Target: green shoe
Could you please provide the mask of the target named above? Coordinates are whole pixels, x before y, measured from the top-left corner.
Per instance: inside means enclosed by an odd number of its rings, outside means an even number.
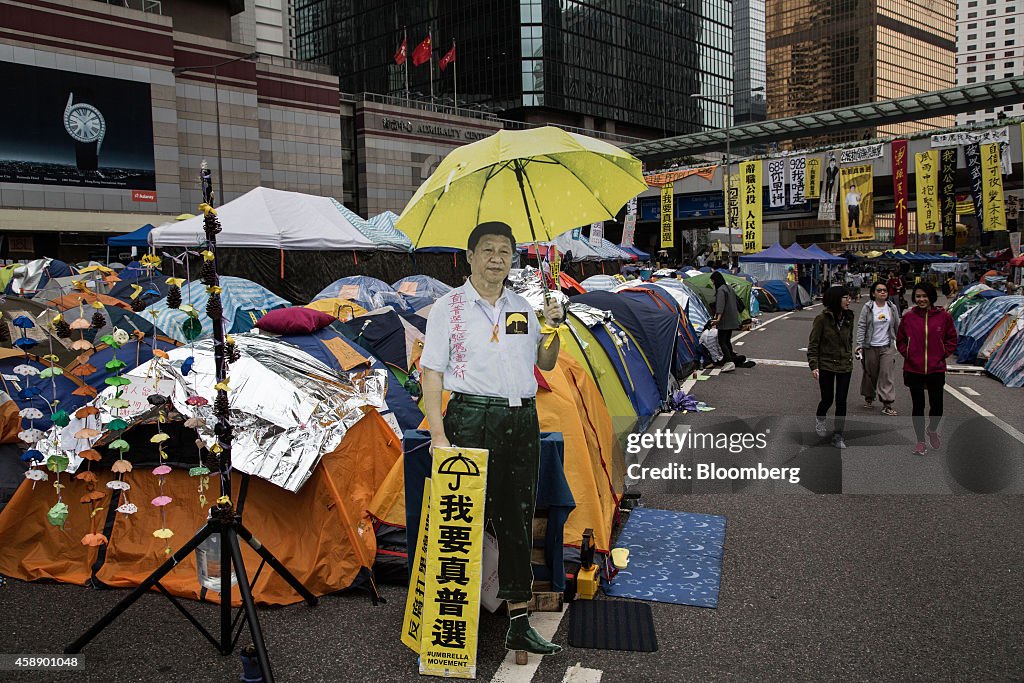
[[[561,646],[550,642],[545,639],[533,628],[528,626],[526,630],[522,630],[510,628],[505,640],[505,649],[516,651],[520,650],[539,655],[549,655],[556,654],[562,651]]]

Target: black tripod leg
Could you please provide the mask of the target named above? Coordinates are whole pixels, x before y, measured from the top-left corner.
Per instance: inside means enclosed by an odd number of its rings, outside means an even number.
[[[280,576],[302,596],[309,606],[316,606],[320,600],[313,594],[267,549],[240,523],[235,523],[234,528],[238,536],[245,540],[256,553],[269,564],[274,571]]]
[[[274,681],[269,659],[266,648],[244,565],[237,534],[234,527],[229,527],[224,535],[229,544],[238,586],[257,658],[260,665],[264,683],[273,683]],[[228,626],[230,635],[230,622]]]
[[[151,588],[193,551],[209,536],[215,532],[208,523],[201,529],[181,548],[176,552],[148,577],[144,581],[90,628],[86,633],[65,648],[64,654],[76,654],[97,635]]]

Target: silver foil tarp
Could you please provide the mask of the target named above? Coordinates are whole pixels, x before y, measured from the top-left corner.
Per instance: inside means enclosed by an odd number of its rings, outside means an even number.
[[[336,449],[349,429],[364,416],[368,407],[383,408],[387,377],[386,370],[368,370],[358,373],[339,373],[291,344],[275,338],[252,334],[233,335],[242,358],[229,366],[230,419],[233,429],[231,464],[234,469],[256,476],[295,493],[307,481],[322,456]],[[168,350],[169,360],[156,358],[127,373],[133,384],[126,388],[134,399],[130,408],[116,412],[104,403],[116,393],[113,387],[104,390],[93,402],[102,415],[86,419],[107,422],[118,416],[130,423],[143,418],[153,409],[143,397],[149,393],[167,394],[175,411],[185,418],[200,417],[208,424],[196,431],[207,446],[215,444],[213,404],[216,397],[213,340],[197,342],[192,349],[186,346]],[[74,443],[73,435],[86,424],[76,418],[62,432]],[[205,406],[191,406],[186,400],[195,394],[208,400]],[[190,356],[195,357],[191,372],[184,377],[180,366]]]
[[[525,298],[536,312],[542,313],[545,302],[545,295],[550,296],[561,302],[563,306],[568,306],[569,298],[560,291],[544,289],[539,271],[533,267],[511,270],[508,277],[511,289]]]

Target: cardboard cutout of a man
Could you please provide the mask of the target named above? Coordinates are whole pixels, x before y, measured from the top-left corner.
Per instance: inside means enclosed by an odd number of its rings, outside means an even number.
[[[437,300],[430,311],[421,361],[424,407],[431,434],[431,448],[451,446],[483,448],[489,451],[485,525],[491,524],[499,547],[498,598],[508,601],[510,624],[504,647],[544,655],[558,653],[562,648],[546,640],[529,623],[526,606],[532,595],[532,523],[535,507],[540,454],[540,436],[535,399],[537,388],[534,365],[546,371],[554,368],[559,350],[558,334],[544,334],[529,301],[504,287],[516,247],[511,227],[498,221],[479,224],[468,237],[467,254],[472,274],[466,283]],[[548,299],[543,312],[548,324],[557,326],[565,318],[562,306],[555,299]],[[442,389],[452,392],[446,413],[442,419]]]

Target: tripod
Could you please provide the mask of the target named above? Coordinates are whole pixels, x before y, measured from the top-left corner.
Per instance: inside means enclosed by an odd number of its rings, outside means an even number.
[[[209,520],[191,539],[79,638],[64,649],[65,654],[76,654],[97,635],[154,586],[171,602],[222,655],[228,655],[233,651],[241,633],[243,613],[247,622],[264,681],[273,683],[274,679],[251,591],[265,562],[300,594],[309,606],[316,606],[319,601],[243,524],[241,510],[249,475],[243,475],[242,491],[238,510],[229,503],[211,507]],[[221,568],[220,585],[220,639],[214,637],[159,581],[172,570],[210,536],[220,535]],[[240,537],[263,559],[250,585],[245,569],[239,542]],[[231,603],[231,577],[233,567],[242,603],[239,613],[233,619]]]

